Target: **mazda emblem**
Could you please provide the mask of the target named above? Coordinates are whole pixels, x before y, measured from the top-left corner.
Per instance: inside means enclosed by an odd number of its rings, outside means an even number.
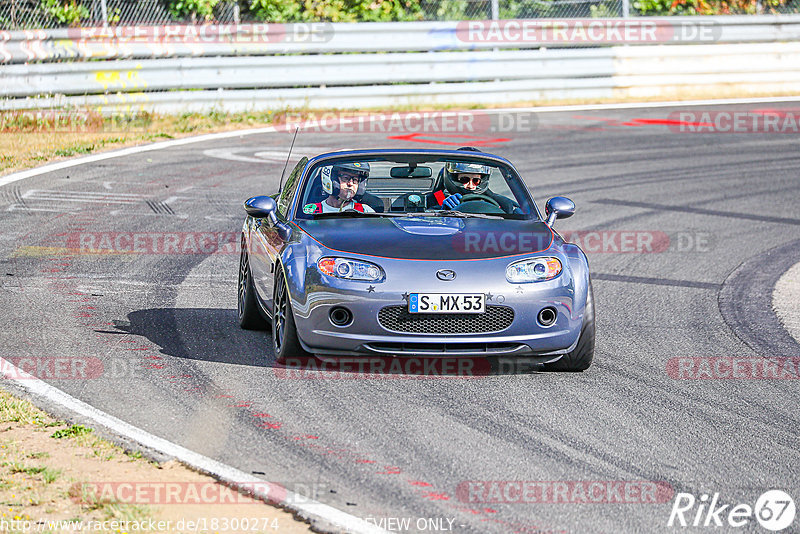
[[[437,270],[436,274],[437,278],[443,281],[450,281],[455,279],[456,275],[455,271],[447,269]]]

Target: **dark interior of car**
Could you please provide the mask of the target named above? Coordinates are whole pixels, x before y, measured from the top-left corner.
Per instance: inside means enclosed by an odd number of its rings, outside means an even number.
[[[434,197],[433,192],[444,191],[443,168],[432,178],[429,167],[425,176],[415,177],[417,165],[409,166],[408,178],[397,177],[395,171],[402,171],[401,167],[392,169],[392,177],[371,177],[367,186],[371,191],[365,192],[359,202],[369,205],[377,214],[387,211],[405,213],[423,212],[440,206],[439,201]],[[485,195],[468,195],[466,200],[458,207],[458,211],[466,213],[478,213],[491,214],[514,213],[519,209],[517,203],[501,195],[489,192]],[[320,202],[324,201],[327,195],[322,188],[321,180],[315,178],[310,185],[310,189],[304,204]],[[400,192],[410,188],[416,191]]]

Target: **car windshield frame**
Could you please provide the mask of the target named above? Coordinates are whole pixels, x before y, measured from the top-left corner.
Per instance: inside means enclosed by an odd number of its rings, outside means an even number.
[[[452,210],[442,209],[442,217],[456,216],[538,221],[543,220],[533,197],[519,174],[511,164],[502,158],[488,154],[471,152],[387,152],[355,151],[351,152],[317,156],[308,162],[303,173],[302,185],[297,189],[290,214],[292,219],[305,221],[344,217],[354,217],[362,214],[349,213],[347,209],[340,214],[334,213],[319,214],[305,213],[303,209],[306,204],[308,187],[313,187],[312,181],[319,178],[319,169],[343,162],[360,162],[392,164],[398,166],[413,164],[421,166],[437,166],[430,178],[432,186],[436,183],[438,168],[447,162],[471,163],[489,166],[499,170],[500,177],[505,180],[506,189],[504,196],[518,205],[520,213],[474,213],[464,212],[460,215],[453,215]],[[432,216],[439,210],[429,210],[421,212],[388,211],[374,215],[388,217],[422,215]],[[387,176],[378,179],[389,179]],[[395,178],[400,181],[405,178]]]

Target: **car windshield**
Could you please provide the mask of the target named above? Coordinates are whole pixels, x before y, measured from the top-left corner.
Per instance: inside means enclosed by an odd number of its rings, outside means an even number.
[[[352,159],[344,158],[321,163],[310,169],[300,195],[295,217],[303,219],[339,217],[380,217],[435,216],[530,219],[539,216],[521,180],[509,166],[482,159],[465,156],[424,159],[418,153],[411,157]]]

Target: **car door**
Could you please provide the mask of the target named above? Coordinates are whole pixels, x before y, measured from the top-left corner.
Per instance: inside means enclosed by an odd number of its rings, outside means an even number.
[[[257,292],[262,302],[271,308],[274,279],[275,262],[284,245],[275,228],[270,225],[266,219],[257,220],[251,236],[251,270]],[[277,195],[278,218],[284,221],[290,217],[288,211],[293,197],[299,185],[303,169],[308,161],[308,157],[303,157],[297,164],[286,180],[281,191]]]

